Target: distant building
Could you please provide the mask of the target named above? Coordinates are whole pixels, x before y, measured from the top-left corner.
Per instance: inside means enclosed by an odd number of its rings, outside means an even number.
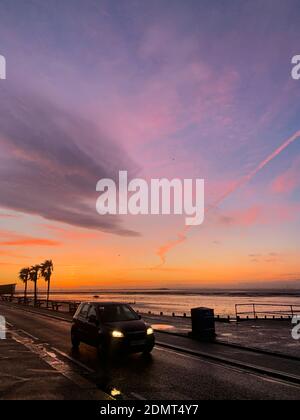
[[[10,284],[6,285],[0,285],[0,299],[3,296],[13,296],[15,292],[16,286],[16,284]]]

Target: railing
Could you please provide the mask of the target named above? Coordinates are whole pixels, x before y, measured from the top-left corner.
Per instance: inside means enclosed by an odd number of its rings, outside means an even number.
[[[253,303],[249,304],[236,304],[235,307],[236,315],[236,319],[253,317],[253,319],[264,318],[291,318],[296,315],[300,315],[300,305],[276,304],[262,304]],[[240,310],[240,308],[249,308],[249,310]]]
[[[292,318],[295,316],[300,316],[300,305],[276,304],[249,303],[247,304],[235,304],[235,315],[226,316],[224,315],[215,315],[215,320],[217,321],[224,322],[237,321],[245,319],[285,319]],[[67,312],[74,314],[81,301],[63,301],[50,299],[48,303],[48,309],[46,299],[38,299],[36,303],[37,307],[56,311]],[[145,315],[158,317],[161,316],[171,316],[175,318],[184,318],[188,319],[191,317],[189,313],[161,312],[154,312],[145,310],[139,312]],[[27,296],[26,302],[23,296],[15,297],[1,295],[0,299],[15,303],[28,305],[32,306],[34,304],[34,300],[32,296]]]
[[[65,301],[55,300],[49,299],[47,308],[47,299],[36,299],[35,306],[38,308],[47,309],[59,312],[61,307],[63,307],[71,314],[74,314],[81,302],[79,301]],[[21,304],[25,305],[34,306],[34,298],[32,296],[28,296],[26,299],[22,296],[17,296],[13,297],[11,296],[3,295],[1,300],[8,302]]]

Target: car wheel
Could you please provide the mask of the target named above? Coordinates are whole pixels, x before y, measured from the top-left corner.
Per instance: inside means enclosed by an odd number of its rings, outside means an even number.
[[[97,347],[97,353],[99,358],[106,358],[108,355],[108,350],[106,346],[103,343],[99,343]]]
[[[72,332],[71,335],[71,340],[72,346],[74,349],[78,349],[80,345],[80,341],[75,332]]]

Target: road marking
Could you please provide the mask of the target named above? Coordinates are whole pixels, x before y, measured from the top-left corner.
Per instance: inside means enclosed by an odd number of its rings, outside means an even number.
[[[9,311],[13,312],[16,310],[22,311],[28,313],[34,314],[35,316],[37,315],[46,318],[54,320],[56,320],[70,324],[71,322],[72,324],[72,319],[69,320],[55,315],[50,313],[49,314],[45,313],[41,313],[34,310],[32,310],[28,308],[24,308],[13,306],[15,307],[9,307],[8,305],[4,305],[5,309]]]
[[[36,337],[26,331],[22,329],[18,329],[19,332],[21,332],[26,335],[35,340],[39,340],[40,339]],[[10,327],[10,328],[14,328],[14,325],[6,321],[6,325]]]
[[[87,366],[81,362],[75,359],[64,352],[54,347],[51,347],[52,349],[53,350],[74,363],[88,371],[90,373],[95,373],[95,370],[92,369]]]
[[[43,369],[29,369],[26,371],[29,371],[37,373],[46,373],[60,375],[60,372],[56,371],[57,370]]]
[[[57,359],[57,355],[54,353],[50,351],[47,351],[47,353],[51,358],[56,359]]]
[[[132,392],[129,394],[135,398],[135,399],[140,400],[146,400],[146,398],[137,393],[133,392]]]
[[[288,379],[285,380],[281,379],[273,378],[265,376],[261,373],[254,373],[250,371],[245,367],[245,370],[241,367],[226,365],[226,363],[221,360],[219,361],[211,361],[207,360],[200,355],[199,357],[177,352],[174,350],[162,348],[155,347],[156,350],[163,351],[174,354],[194,360],[196,360],[201,363],[204,363],[212,365],[217,365],[225,369],[237,372],[238,373],[247,374],[257,378],[258,377],[265,382],[269,382],[278,384],[283,384],[287,386],[299,389],[300,386],[288,381]]]
[[[26,331],[22,329],[17,330],[19,331],[26,335],[35,340],[38,340],[39,342],[39,338],[36,337]]]
[[[75,359],[64,352],[54,347],[52,347],[47,343],[39,343],[39,344],[44,346],[48,346],[55,352],[66,358],[76,364],[90,373],[95,373],[95,370],[92,369],[87,366],[81,362]],[[40,341],[40,339],[22,329],[18,329],[17,331],[22,333],[26,335],[32,339],[36,341]],[[52,353],[48,352],[49,357],[55,358],[56,357],[55,353]],[[12,328],[15,327],[11,324],[7,322],[6,324]]]
[[[56,371],[70,380],[78,386],[83,389],[98,389],[92,382],[84,378],[78,373],[74,372],[65,362],[57,358],[55,354],[50,352],[43,346],[35,343],[31,340],[20,336],[16,331],[11,331],[12,337],[13,339],[24,346],[28,349],[33,353],[39,356],[39,357]],[[55,356],[55,361],[51,362],[48,357],[54,358]],[[100,399],[103,399],[103,395],[101,395],[101,391],[99,391]]]
[[[200,356],[194,356],[187,354],[178,352],[174,350],[164,348],[160,347],[157,347],[160,345],[156,345],[155,348],[155,350],[162,351],[175,354],[179,356],[202,362],[204,362],[203,361]],[[210,362],[208,362],[212,364],[214,363]]]
[[[178,351],[172,349],[158,348],[156,347],[157,350],[168,352],[179,356],[188,358],[192,360],[200,361],[214,365],[218,365],[224,368],[236,371],[240,373],[244,373],[249,374],[253,376],[260,377],[260,379],[271,382],[271,377],[268,378],[263,375],[270,375],[270,373],[266,371],[264,373],[260,372],[254,373],[250,371],[248,366],[245,366],[245,368],[232,365],[229,364],[230,360],[226,361],[226,360],[222,358],[211,361],[207,360],[205,354],[194,355],[183,353],[186,349],[182,348],[178,348]],[[299,389],[299,385],[297,386],[290,382],[288,378],[280,378],[272,379],[272,381],[294,387]],[[35,314],[40,316],[59,320],[68,323],[72,322],[70,321],[49,315],[37,313],[33,311],[27,311]],[[71,360],[72,362],[77,364],[82,363],[74,360],[76,359]],[[85,370],[88,367],[84,365],[82,366]],[[27,310],[21,309],[25,312]],[[65,354],[64,357],[69,356]],[[19,307],[15,309],[20,309]],[[159,346],[159,343],[156,344]]]
[[[233,370],[240,373],[242,372],[243,373],[247,372],[248,374],[248,371],[244,370],[244,369],[232,366],[229,366],[225,364],[221,361],[211,361],[207,360],[200,356],[195,356],[183,353],[177,352],[174,350],[163,348],[158,348],[156,345],[155,349],[160,351],[164,351],[170,353],[175,354],[179,356],[191,359],[199,362],[202,363],[213,365],[217,365],[229,370]],[[253,373],[249,371],[249,374],[253,375]]]

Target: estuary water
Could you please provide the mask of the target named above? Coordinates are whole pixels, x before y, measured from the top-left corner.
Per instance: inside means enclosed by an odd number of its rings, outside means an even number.
[[[254,304],[299,305],[298,309],[300,310],[300,291],[278,290],[253,291],[249,290],[207,290],[203,291],[195,290],[184,290],[158,289],[156,290],[113,290],[109,291],[105,290],[73,291],[56,291],[51,293],[50,299],[64,301],[115,301],[129,303],[137,310],[144,312],[148,312],[170,314],[175,313],[179,315],[185,313],[189,313],[191,308],[198,307],[207,307],[215,309],[215,315],[227,316],[231,316],[235,315],[235,304]],[[45,293],[39,293],[39,298],[45,298]],[[251,310],[250,306],[244,310]]]

